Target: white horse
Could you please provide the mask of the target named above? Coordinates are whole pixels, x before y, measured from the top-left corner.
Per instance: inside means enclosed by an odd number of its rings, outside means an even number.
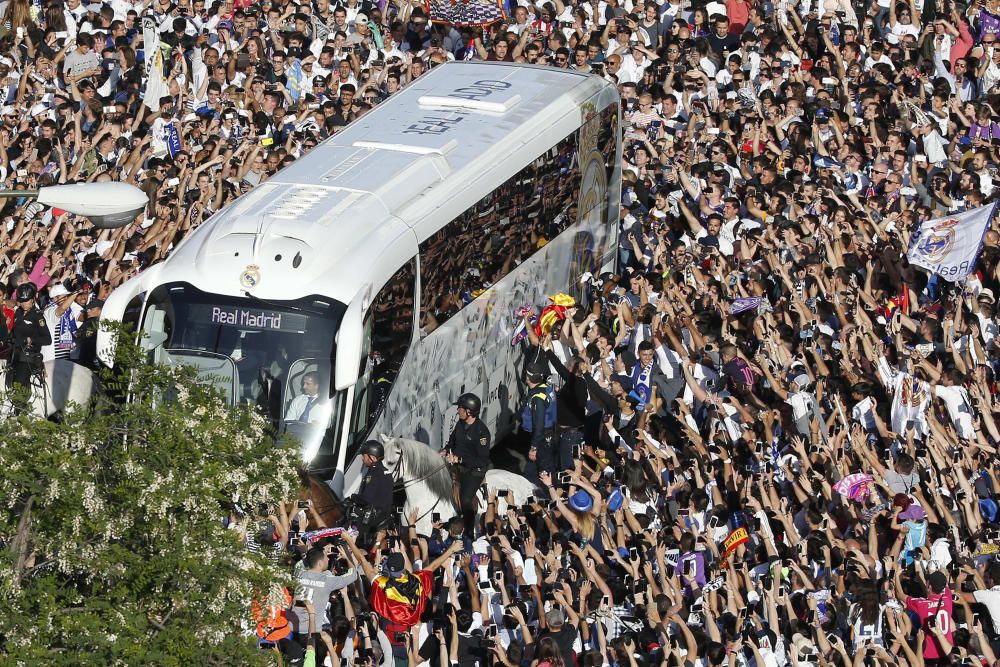
[[[90,369],[66,359],[57,359],[45,363],[44,385],[32,382],[30,405],[32,415],[46,419],[62,411],[69,404],[84,405],[90,400],[95,389],[94,374]],[[7,362],[0,362],[0,392],[6,388],[8,366]],[[12,412],[12,403],[8,400],[0,400],[0,416],[7,416]]]
[[[383,442],[385,451],[384,464],[396,481],[403,484],[406,498],[403,510],[407,518],[413,510],[417,512],[416,528],[419,534],[428,535],[431,531],[431,518],[434,513],[439,514],[442,521],[447,521],[458,514],[454,505],[455,489],[451,474],[451,467],[439,453],[420,441],[398,438],[385,438]],[[529,497],[535,493],[535,485],[524,477],[512,472],[497,469],[488,471],[483,481],[489,491],[503,492],[509,490],[513,492],[512,506],[524,505]],[[501,494],[498,498],[498,512],[505,513],[507,508],[507,501]],[[479,513],[486,512],[486,499],[480,494]]]

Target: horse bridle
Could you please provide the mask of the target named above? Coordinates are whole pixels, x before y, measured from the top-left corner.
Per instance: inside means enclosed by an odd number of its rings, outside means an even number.
[[[404,483],[394,484],[394,493],[397,489],[402,491],[418,483],[425,481],[442,470],[450,466],[447,460],[443,460],[442,464],[420,477],[416,478]],[[433,512],[438,506],[443,498],[440,497],[432,504],[430,508],[418,516],[414,523],[415,524]],[[400,473],[403,463],[403,457],[401,453],[396,464],[390,472],[395,480]]]
[[[445,459],[442,464],[422,476],[404,483],[400,482],[394,483],[394,494],[396,490],[403,491],[411,486],[427,480],[428,479],[450,465]],[[398,479],[403,463],[403,456],[400,455],[395,466],[391,469],[390,473],[394,480]],[[431,508],[418,517],[418,521],[434,511],[441,501],[440,497],[431,507]],[[331,509],[338,508],[337,503],[320,508],[313,508],[317,513],[321,513]],[[340,504],[343,505],[343,498]]]

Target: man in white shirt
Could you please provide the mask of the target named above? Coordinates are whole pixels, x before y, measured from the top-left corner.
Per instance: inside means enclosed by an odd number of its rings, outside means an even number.
[[[320,385],[318,372],[310,371],[304,374],[301,387],[302,393],[294,399],[289,406],[285,416],[285,421],[296,421],[308,423],[320,423],[327,412],[327,403],[323,402],[319,394]]]
[[[972,416],[972,407],[967,391],[962,385],[963,379],[960,372],[954,369],[941,375],[940,383],[934,386],[935,396],[943,401],[955,427],[959,438],[970,440],[974,439],[975,435]]]

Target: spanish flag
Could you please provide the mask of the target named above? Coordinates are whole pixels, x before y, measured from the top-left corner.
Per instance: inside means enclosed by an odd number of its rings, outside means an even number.
[[[743,525],[731,532],[724,542],[724,552],[722,557],[723,561],[727,560],[730,554],[734,551],[741,545],[749,541],[749,537],[747,529]]]
[[[389,578],[383,574],[374,580],[370,596],[371,608],[382,617],[391,623],[406,626],[412,626],[419,622],[433,585],[432,573],[426,570],[421,570],[414,573],[405,573],[395,581],[395,585],[389,585]],[[412,593],[408,594],[403,591],[408,591],[412,588]]]

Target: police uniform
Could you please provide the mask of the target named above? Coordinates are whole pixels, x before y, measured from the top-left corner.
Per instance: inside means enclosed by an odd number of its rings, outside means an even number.
[[[529,397],[521,412],[521,430],[529,434],[530,449],[535,450],[535,461],[529,459],[524,474],[529,480],[539,482],[538,474],[542,471],[554,473],[556,467],[552,447],[552,443],[556,419],[554,405],[554,397],[550,388],[545,382],[529,389]]]
[[[460,501],[467,534],[472,533],[478,508],[477,492],[490,466],[491,435],[482,420],[477,417],[471,425],[461,419],[455,426],[447,444],[447,450],[461,460],[458,465],[459,477]]]
[[[97,337],[99,318],[93,317],[86,319],[74,335],[75,346],[70,356],[71,360],[91,369],[97,367]]]
[[[357,497],[360,502],[379,511],[382,516],[388,515],[393,506],[393,479],[380,460],[374,466],[366,467]]]
[[[41,311],[34,304],[28,311],[18,307],[14,315],[14,322],[10,334],[12,352],[11,361],[11,372],[8,376],[8,389],[14,384],[24,387],[30,387],[32,374],[43,371],[41,348],[52,343],[51,334]]]

